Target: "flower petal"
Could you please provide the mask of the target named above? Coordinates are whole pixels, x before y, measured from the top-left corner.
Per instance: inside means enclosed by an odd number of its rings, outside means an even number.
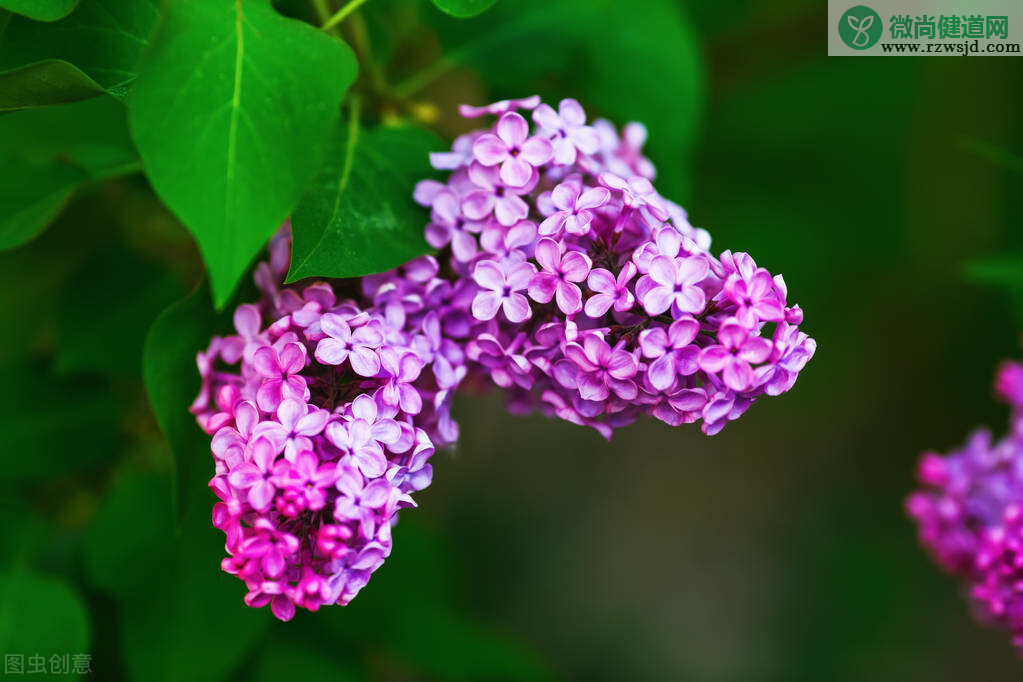
[[[604,205],[610,200],[610,191],[600,186],[588,189],[580,195],[574,206],[578,209],[590,209],[597,208]]]
[[[503,162],[500,169],[500,177],[502,182],[509,186],[518,187],[527,183],[534,171],[529,162],[520,155],[516,157],[507,157]]]
[[[674,380],[676,375],[674,363],[672,354],[668,353],[658,358],[648,367],[647,376],[651,386],[659,391],[666,391]]]
[[[551,143],[548,139],[539,136],[535,136],[525,140],[521,146],[520,157],[533,166],[540,166],[550,161],[554,156],[554,149]],[[524,183],[511,183],[517,186]]]
[[[673,259],[666,256],[657,256],[650,262],[649,276],[656,282],[666,287],[674,287],[676,280],[678,270]]]
[[[579,312],[582,308],[582,303],[581,290],[577,285],[566,282],[561,282],[556,289],[556,298],[558,307],[565,315],[573,315]]]
[[[341,365],[349,355],[344,343],[336,339],[328,337],[320,340],[314,353],[315,358],[321,363],[329,365]]]
[[[531,298],[540,303],[547,303],[553,298],[558,287],[559,280],[556,276],[549,273],[536,273],[531,279],[528,288],[528,293]]]
[[[722,373],[722,378],[725,384],[736,391],[744,391],[749,388],[753,380],[753,373],[749,364],[743,360],[736,358],[732,358],[732,360],[726,363]]]
[[[485,260],[477,263],[473,272],[473,279],[483,289],[501,292],[505,285],[505,277],[502,268],[494,261]]]
[[[272,378],[278,378],[281,373],[280,366],[276,352],[272,347],[264,346],[254,352],[252,358],[252,364],[254,369],[262,376]]]
[[[345,319],[339,315],[332,313],[327,313],[322,316],[320,320],[320,325],[323,332],[332,337],[345,341],[351,339],[351,328]]]
[[[533,110],[532,118],[537,124],[551,132],[555,132],[561,127],[562,123],[561,119],[551,106],[545,104],[541,104]]]
[[[520,323],[531,317],[532,312],[526,297],[518,293],[513,293],[503,301],[503,311],[508,320],[513,323]]]
[[[592,262],[586,254],[575,251],[570,251],[564,255],[559,266],[565,280],[572,282],[580,282],[586,279],[592,266]]]
[[[732,355],[728,351],[723,345],[712,345],[702,350],[698,357],[698,362],[700,366],[704,371],[713,373],[720,372],[729,361]]]
[[[611,306],[614,301],[614,297],[607,294],[597,294],[590,297],[586,302],[584,309],[585,314],[589,317],[595,319],[603,316]]]
[[[646,294],[642,301],[643,308],[650,316],[657,316],[662,314],[668,310],[672,303],[674,296],[673,291],[665,286],[651,288]]]
[[[487,291],[477,294],[472,303],[472,314],[476,319],[486,321],[494,318],[501,305],[503,299],[499,293],[491,291]]]
[[[461,207],[464,214],[471,220],[481,220],[489,216],[494,209],[495,205],[495,196],[493,192],[482,190],[476,190],[468,194],[462,198]]]
[[[472,149],[473,154],[477,161],[486,166],[493,166],[502,162],[508,158],[508,145],[497,136],[491,133],[486,133],[477,138],[473,144]]]
[[[354,372],[364,377],[374,377],[380,372],[381,366],[380,360],[378,354],[374,351],[365,347],[359,346],[352,349],[348,357]]]
[[[561,118],[568,126],[575,127],[580,126],[585,124],[586,116],[584,110],[577,100],[570,98],[566,98],[561,100],[558,111]]]
[[[519,146],[524,142],[528,135],[529,130],[528,123],[521,115],[515,112],[509,112],[502,115],[498,121],[496,126],[497,136],[509,146]]]
[[[557,273],[561,260],[561,251],[558,243],[554,239],[544,238],[539,240],[535,248],[534,256],[536,260],[543,269],[548,272],[553,273]]]

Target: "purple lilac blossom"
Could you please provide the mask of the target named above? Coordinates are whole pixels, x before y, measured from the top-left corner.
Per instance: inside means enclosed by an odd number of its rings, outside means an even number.
[[[234,335],[214,338],[197,359],[203,386],[191,409],[209,435],[215,463],[213,523],[227,536],[223,569],[245,582],[249,606],[269,606],[278,619],[289,620],[297,610],[350,602],[392,550],[391,528],[400,509],[416,506],[412,495],[431,483],[433,452],[456,441],[459,429],[450,414],[451,398],[465,379],[506,390],[513,413],[533,410],[593,428],[606,437],[645,413],[672,425],[701,422],[705,434],[717,433],[761,396],[787,392],[817,346],[799,327],[803,311],[786,303],[786,285],[743,253],[711,254],[709,234],[690,225],[685,211],[655,192],[653,165],[641,154],[646,129],[631,123],[621,137],[608,121],[588,122],[576,100],[563,100],[556,111],[532,97],[461,109],[465,117],[497,116],[494,126],[458,137],[450,152],[430,154],[435,168],[451,172],[446,181],[424,180],[416,186],[413,199],[432,210],[424,235],[440,255],[420,257],[397,269],[351,281],[305,281],[282,286],[290,258],[290,230],[287,223],[269,245],[270,258],[254,271],[262,300],[237,308]],[[516,110],[533,110],[534,127]]]
[[[422,180],[413,196],[433,211],[427,238],[443,247],[437,259],[456,277],[441,318],[458,318],[470,375],[481,374],[508,391],[516,412],[531,409],[595,428],[606,436],[645,413],[673,425],[700,422],[705,433],[715,434],[761,396],[785,393],[814,353],[816,342],[798,329],[803,311],[788,304],[785,280],[758,266],[748,254],[727,252],[713,256],[707,231],[692,227],[684,210],[658,194],[651,181],[656,171],[640,151],[647,134],[640,124],[629,124],[621,136],[608,121],[588,121],[580,103],[566,98],[555,109],[532,98],[463,111],[471,117],[493,115],[491,127],[464,135],[434,167],[450,172],[446,182]],[[526,142],[549,139],[554,156],[536,154],[502,173],[511,158],[522,158]],[[529,129],[516,109],[531,109],[535,128]],[[454,196],[462,198],[456,215]]]
[[[269,606],[276,617],[288,621],[299,607],[313,611],[326,604],[347,604],[391,551],[391,527],[400,508],[415,506],[411,494],[428,486],[433,475],[429,460],[436,446],[450,444],[458,432],[449,415],[449,394],[465,374],[464,334],[455,339],[448,331],[459,327],[451,309],[436,311],[430,303],[442,287],[444,298],[453,294],[451,283],[437,279],[437,263],[428,256],[389,275],[363,278],[361,296],[344,300],[334,294],[340,283],[314,282],[282,287],[291,235],[286,228],[270,243],[271,260],[258,266],[255,278],[264,295],[258,304],[243,304],[235,318],[237,335],[214,339],[198,357],[203,389],[191,408],[201,426],[210,434],[216,474],[209,484],[219,500],[213,507],[213,524],[225,533],[227,554],[221,567],[247,584],[246,604],[254,607]]]
[[[995,382],[996,394],[1012,406],[1009,434],[997,442],[987,430],[980,430],[971,435],[964,446],[945,455],[928,452],[920,456],[916,476],[922,487],[907,498],[906,511],[917,524],[919,540],[940,567],[957,576],[965,583],[980,620],[1007,628],[1017,649],[1023,656],[1023,428],[1023,365],[1006,361],[999,368]]]

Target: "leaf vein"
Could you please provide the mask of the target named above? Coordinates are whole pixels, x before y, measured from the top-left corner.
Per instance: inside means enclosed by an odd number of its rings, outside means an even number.
[[[227,167],[226,172],[228,187],[234,183],[234,167],[236,162],[237,148],[237,138],[241,101],[242,72],[244,57],[244,36],[242,4],[242,0],[235,0],[236,20],[235,24],[236,42],[235,69],[232,102],[232,108],[229,126],[227,154]],[[225,201],[229,202],[232,194],[229,188],[225,195]],[[225,208],[225,215],[229,215],[229,210]]]
[[[340,208],[341,198],[350,180],[350,176],[359,135],[359,98],[353,95],[351,102],[351,108],[349,122],[349,131],[345,153],[344,165],[335,196],[333,209],[330,217],[324,225],[319,239],[302,261],[293,271],[297,276],[320,248],[336,217]]]

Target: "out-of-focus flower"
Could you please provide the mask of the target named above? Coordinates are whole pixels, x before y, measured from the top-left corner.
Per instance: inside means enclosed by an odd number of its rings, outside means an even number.
[[[943,569],[960,577],[967,585],[981,619],[1005,627],[1011,634],[1013,643],[1023,656],[1023,510],[1023,434],[1018,427],[1023,419],[1023,405],[1018,400],[1019,364],[1007,362],[1000,366],[995,382],[997,394],[1012,405],[1012,427],[1002,440],[994,441],[990,433],[982,430],[971,435],[963,447],[944,456],[929,452],[920,457],[916,474],[921,487],[906,499],[906,511],[917,524],[919,540]]]

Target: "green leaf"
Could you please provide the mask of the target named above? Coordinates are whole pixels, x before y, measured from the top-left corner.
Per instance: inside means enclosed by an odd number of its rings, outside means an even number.
[[[67,202],[76,187],[88,180],[88,173],[77,166],[56,161],[44,164],[30,164],[0,158],[0,170],[5,180],[0,186],[0,249],[8,249],[26,242],[43,230],[56,216]]]
[[[209,464],[209,438],[197,425],[188,408],[199,392],[201,382],[196,362],[196,352],[206,349],[212,336],[226,328],[230,319],[229,314],[217,314],[211,306],[208,286],[204,282],[189,295],[168,307],[153,323],[146,338],[143,350],[143,377],[151,406],[161,429],[168,439],[175,458],[174,503],[179,504],[188,497],[186,488],[180,485],[180,481],[188,481],[196,467]]]
[[[42,367],[20,363],[0,368],[0,452],[5,478],[21,481],[48,480],[86,469],[97,462],[114,457],[120,452],[121,444],[119,419],[122,405],[111,389],[103,383],[92,380],[63,380],[53,376]]]
[[[206,454],[208,471],[198,471],[187,483],[205,492],[192,502],[179,532],[175,532],[171,516],[167,514],[166,481],[150,475],[133,475],[121,479],[101,509],[87,541],[86,567],[91,580],[119,600],[121,650],[131,679],[157,682],[187,680],[202,682],[222,679],[244,658],[273,617],[267,612],[253,610],[243,604],[244,584],[220,570],[220,560],[224,555],[224,534],[210,525],[209,511],[216,499],[203,483],[212,471],[212,458]]]
[[[495,4],[498,0],[432,0],[435,6],[444,12],[452,16],[460,18],[466,18],[475,16],[487,10]]]
[[[99,250],[70,282],[62,297],[57,318],[58,336],[55,370],[60,373],[85,372],[101,372],[109,375],[137,377],[142,365],[142,349],[149,324],[172,302],[182,297],[185,293],[175,277],[163,267],[142,260],[135,254],[122,247],[112,247]],[[116,353],[111,348],[111,339],[117,339]]]
[[[41,232],[60,211],[76,189],[89,182],[98,181],[136,170],[137,161],[129,139],[123,107],[110,100],[96,100],[66,106],[13,113],[4,117],[0,132],[0,176],[5,179],[0,185],[0,249],[8,249],[23,244]]]
[[[86,538],[85,571],[91,583],[109,593],[123,596],[141,594],[152,587],[153,577],[140,570],[124,571],[122,567],[134,564],[137,558],[146,562],[173,562],[173,547],[169,541],[174,525],[170,512],[168,483],[165,476],[133,474],[119,481],[105,496]]]
[[[102,87],[71,63],[56,59],[50,59],[0,72],[0,111],[9,111],[74,102],[92,98],[105,92]]]
[[[431,250],[424,240],[423,231],[427,216],[411,199],[415,182],[432,174],[427,154],[442,147],[440,141],[428,131],[416,128],[381,128],[361,130],[354,116],[346,127],[339,126],[329,147],[328,158],[314,184],[292,217],[293,253],[288,282],[307,277],[353,277],[386,270],[400,265]]]
[[[0,337],[0,357],[5,365],[14,365],[36,356],[41,349],[51,350],[56,333],[58,303],[66,285],[98,245],[97,234],[109,229],[109,218],[99,211],[86,213],[74,220],[58,219],[52,230],[17,250],[0,251],[0,308],[5,314],[4,332]]]
[[[326,144],[344,93],[356,75],[356,60],[346,44],[301,22],[279,16],[267,0],[181,0],[171,4],[142,66],[129,103],[130,126],[149,177],[157,193],[194,235],[208,267],[215,302],[219,307],[225,303],[253,257],[294,208],[322,162]]]
[[[136,64],[160,15],[159,0],[82,0],[78,7],[61,21],[51,24],[43,24],[21,17],[12,17],[0,43],[0,69],[22,68],[27,64],[57,60],[72,64],[97,86],[118,98],[124,98],[136,74]],[[37,85],[39,100],[33,102],[27,93],[21,92],[20,101],[22,106],[43,106],[58,101],[69,101],[70,94],[86,95],[90,84],[75,76],[65,67],[50,67],[52,74],[61,73],[62,81],[50,74],[47,89]],[[69,88],[71,92],[62,100],[59,87]]]
[[[44,655],[48,670],[50,655],[72,655],[89,653],[90,628],[86,608],[81,598],[72,587],[62,580],[42,576],[20,568],[14,568],[0,574],[0,652],[7,654],[24,654],[26,661],[29,655]]]
[[[0,8],[40,21],[51,22],[62,18],[73,10],[79,0],[0,0]]]

